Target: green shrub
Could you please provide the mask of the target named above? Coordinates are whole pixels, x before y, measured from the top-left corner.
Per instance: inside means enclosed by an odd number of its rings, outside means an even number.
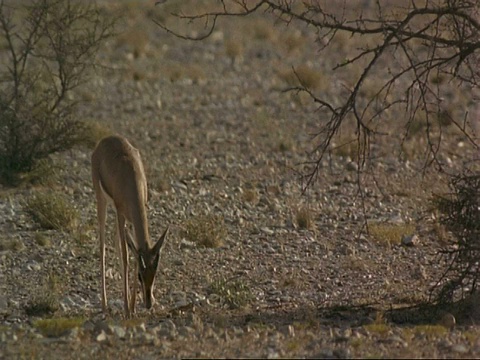
[[[95,6],[91,1],[87,3],[67,0],[34,0],[27,2],[0,2],[0,38],[9,39],[3,46],[2,56],[6,59],[5,66],[0,67],[0,164],[0,181],[9,185],[18,185],[24,181],[22,175],[36,169],[40,160],[48,158],[51,154],[69,149],[79,141],[84,124],[75,118],[74,114],[78,103],[72,95],[73,90],[84,84],[91,72],[96,54],[102,43],[113,34],[115,20],[107,19]]]

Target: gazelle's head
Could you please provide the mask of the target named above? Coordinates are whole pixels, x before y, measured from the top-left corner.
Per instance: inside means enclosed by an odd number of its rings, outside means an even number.
[[[156,243],[151,249],[137,249],[131,237],[127,231],[127,240],[129,247],[134,253],[138,266],[138,278],[141,285],[144,302],[147,309],[151,308],[155,300],[153,296],[153,292],[155,276],[157,271],[161,252],[165,244],[166,236],[169,228],[167,227],[162,235]]]

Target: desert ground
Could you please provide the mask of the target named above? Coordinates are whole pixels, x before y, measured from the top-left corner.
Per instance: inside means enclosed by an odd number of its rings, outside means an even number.
[[[473,312],[467,315],[454,307],[440,311],[414,307],[427,301],[446,264],[437,252],[453,241],[440,223],[432,201],[433,195],[448,191],[448,177],[432,168],[424,170],[422,132],[402,144],[397,136],[376,139],[375,157],[364,174],[356,162],[357,146],[341,146],[329,152],[321,162],[317,178],[304,192],[306,163],[317,158],[315,134],[325,115],[307,95],[284,91],[292,80],[292,67],[303,67],[315,91],[341,97],[341,85],[335,81],[330,68],[351,50],[356,40],[340,36],[328,51],[318,52],[314,30],[294,24],[275,23],[270,13],[221,21],[211,36],[203,41],[184,41],[160,29],[151,19],[160,18],[177,27],[166,11],[148,1],[124,1],[114,4],[104,1],[101,7],[122,19],[119,34],[107,42],[99,53],[102,66],[84,89],[74,94],[83,100],[77,115],[90,124],[95,136],[117,133],[127,137],[141,152],[149,185],[149,225],[155,240],[169,224],[170,230],[156,279],[154,308],[148,312],[139,299],[136,316],[124,320],[120,265],[114,246],[115,220],[112,206],[107,216],[107,290],[109,314],[102,314],[100,299],[100,264],[95,199],[91,180],[90,159],[94,142],[56,155],[48,184],[27,184],[16,188],[0,187],[0,358],[71,359],[88,358],[143,359],[196,357],[205,358],[325,358],[376,357],[480,358],[480,331]],[[42,196],[66,198],[73,220],[68,229],[46,230],[31,216],[30,200]],[[444,135],[445,149],[440,155],[451,173],[461,169],[460,155],[474,157],[474,151],[453,128]],[[342,145],[355,138],[355,126],[345,126],[334,141]],[[462,108],[461,94],[452,93],[451,102]],[[402,238],[415,235],[414,246],[402,245]],[[384,117],[394,127],[400,112]],[[187,33],[193,30],[185,24],[176,28]]]

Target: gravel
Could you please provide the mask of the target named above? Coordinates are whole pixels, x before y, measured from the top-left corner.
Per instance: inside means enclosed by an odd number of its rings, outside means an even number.
[[[93,101],[81,107],[80,117],[100,123],[129,138],[142,153],[149,181],[149,218],[152,237],[159,236],[168,224],[172,228],[161,261],[155,289],[156,306],[150,313],[140,303],[134,319],[124,321],[119,264],[111,239],[107,246],[107,288],[109,315],[101,314],[99,258],[94,197],[90,177],[90,149],[79,148],[54,157],[63,168],[53,190],[66,193],[81,216],[77,230],[70,232],[40,230],[25,211],[23,202],[42,187],[0,188],[0,358],[97,358],[246,357],[278,358],[289,357],[331,358],[365,357],[480,357],[479,328],[454,325],[443,326],[438,335],[415,330],[416,322],[401,326],[378,317],[390,309],[425,301],[443,268],[436,254],[443,244],[432,228],[426,205],[434,192],[445,187],[445,180],[433,171],[420,174],[421,160],[402,160],[389,150],[372,164],[376,180],[366,173],[361,193],[357,182],[358,164],[349,157],[334,154],[321,162],[318,180],[304,193],[298,174],[315,144],[310,136],[322,118],[314,103],[300,100],[277,90],[284,85],[274,71],[278,61],[284,56],[278,44],[254,40],[232,67],[222,40],[230,28],[224,24],[214,38],[200,43],[175,40],[138,14],[132,16],[130,29],[137,27],[151,40],[139,58],[133,55],[135,44],[116,39],[103,49],[102,58],[115,70],[94,78],[88,90]],[[188,220],[207,213],[223,217],[228,232],[220,248],[204,248],[185,238],[184,231]],[[415,233],[402,234],[391,243],[382,242],[364,231],[364,221],[392,225],[414,224]],[[41,332],[36,320],[52,317],[81,317],[84,325],[52,338]],[[251,293],[245,305],[230,307],[227,298],[238,294],[212,292],[213,281],[231,284],[236,281]],[[26,308],[51,294],[59,306],[49,315],[27,315]],[[308,209],[312,225],[305,229],[300,226],[297,215],[302,206]],[[114,237],[114,216],[111,208],[108,217],[108,238]],[[172,81],[171,63],[181,68],[179,79]],[[306,48],[297,60],[306,62],[313,50]],[[51,240],[43,247],[35,240],[39,233]],[[385,332],[368,325],[381,323],[388,327]],[[137,69],[140,80],[134,80],[132,69]]]

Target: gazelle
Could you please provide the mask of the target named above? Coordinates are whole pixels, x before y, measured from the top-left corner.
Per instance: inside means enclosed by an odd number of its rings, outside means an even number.
[[[91,158],[93,187],[96,195],[101,264],[101,298],[103,311],[107,312],[107,304],[105,280],[105,228],[107,204],[107,200],[111,200],[115,206],[117,227],[117,241],[116,246],[121,262],[125,316],[129,318],[135,311],[136,289],[136,279],[134,278],[133,294],[130,299],[128,279],[128,247],[133,251],[136,261],[136,269],[141,286],[146,309],[150,309],[154,301],[152,293],[161,251],[165,244],[168,226],[157,242],[152,246],[149,236],[146,207],[147,201],[147,183],[143,165],[139,151],[129,143],[127,139],[121,136],[109,136],[102,139],[97,145]],[[133,223],[134,237],[126,230],[126,222]]]

